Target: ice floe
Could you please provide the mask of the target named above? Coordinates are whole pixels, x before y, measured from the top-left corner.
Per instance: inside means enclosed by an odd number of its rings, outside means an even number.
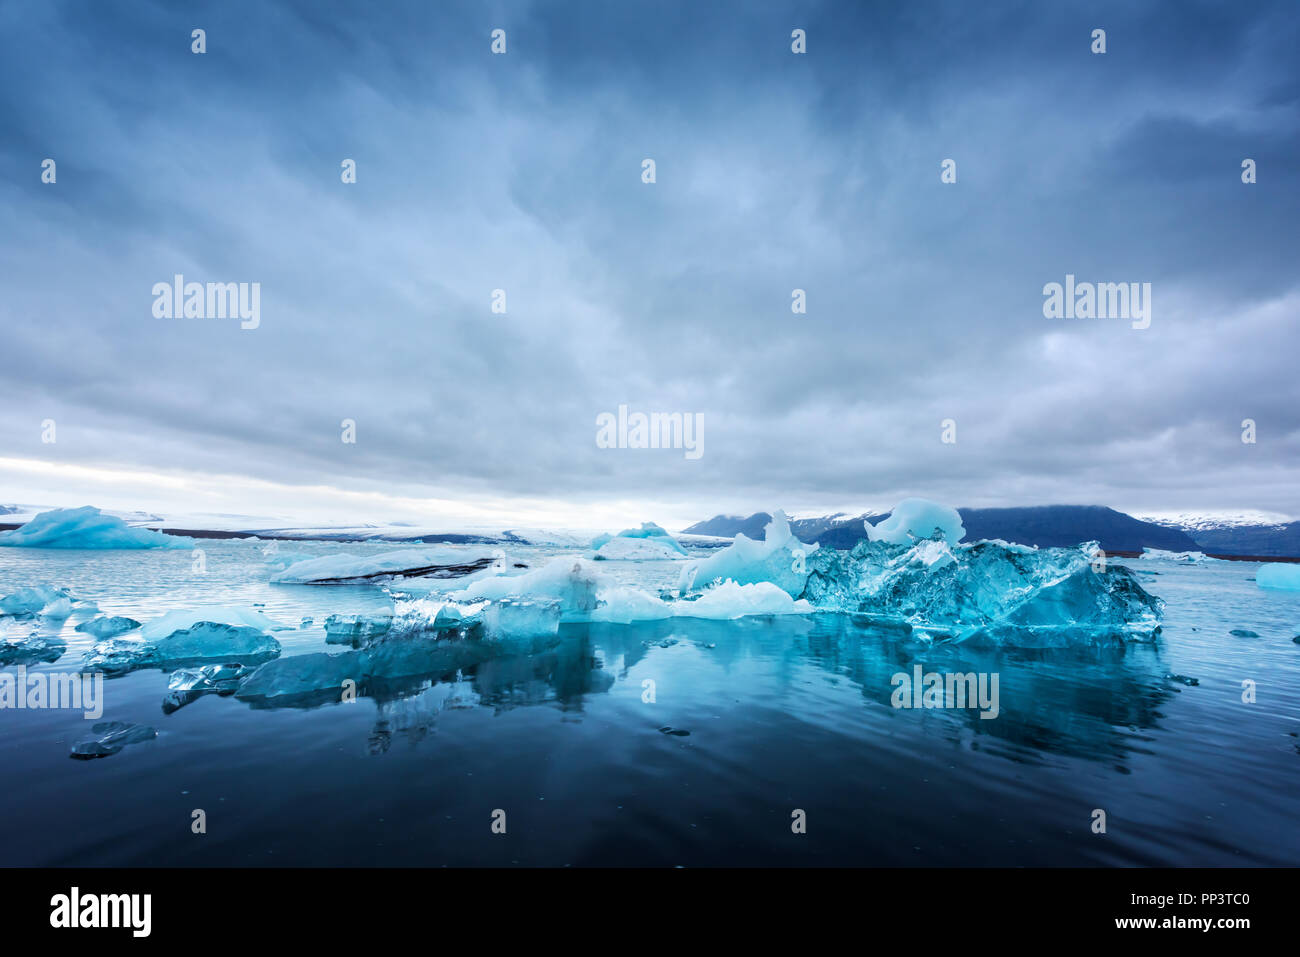
[[[1256,574],[1256,583],[1260,588],[1291,591],[1300,591],[1300,564],[1273,562],[1261,564]]]
[[[345,554],[323,556],[294,563],[271,577],[272,582],[291,584],[346,584],[387,581],[398,577],[443,579],[456,578],[487,568],[501,561],[501,551],[475,548],[436,547],[400,549],[361,557]]]

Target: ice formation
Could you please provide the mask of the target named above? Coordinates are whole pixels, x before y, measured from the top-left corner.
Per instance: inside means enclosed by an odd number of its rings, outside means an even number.
[[[182,664],[209,661],[259,663],[278,656],[282,648],[277,640],[257,628],[217,622],[199,621],[190,627],[174,630],[157,641],[113,638],[98,643],[85,655],[83,665],[87,671],[101,671],[111,674],[119,674],[141,668],[178,666]]]
[[[960,515],[955,509],[922,498],[908,498],[898,503],[887,518],[874,526],[864,522],[869,540],[886,542],[890,544],[905,545],[917,540],[926,540],[938,537],[950,544],[956,544],[964,537],[965,531]]]
[[[477,548],[442,547],[401,549],[361,557],[345,554],[324,556],[297,562],[271,577],[272,582],[291,584],[345,584],[386,581],[398,577],[417,577],[441,579],[457,578],[493,565],[499,558],[499,552]]]
[[[38,514],[20,528],[0,533],[0,546],[76,549],[114,549],[189,548],[193,546],[193,540],[128,525],[119,518],[101,513],[98,508],[87,506],[73,509],[56,509]]]
[[[461,591],[448,596],[450,600],[460,602],[484,599],[495,601],[512,598],[553,600],[557,602],[562,622],[627,622],[668,618],[672,611],[663,601],[639,589],[620,584],[591,561],[572,557],[559,557],[540,568],[517,576],[496,576],[471,582]]]
[[[935,538],[908,546],[879,541],[862,541],[848,553],[823,550],[810,559],[806,587],[800,595],[818,608],[861,613],[878,620],[904,624],[939,637],[953,638],[977,644],[1014,644],[1043,647],[1087,643],[1151,639],[1158,629],[1164,603],[1144,591],[1129,568],[1097,561],[1098,548],[1095,542],[1072,548],[1039,549],[993,541],[953,545]]]
[[[1256,574],[1256,584],[1261,588],[1277,590],[1300,591],[1300,564],[1292,563],[1273,562],[1261,564]]]
[[[10,616],[17,619],[28,619],[40,616],[58,618],[67,618],[72,609],[71,597],[66,590],[44,585],[38,585],[24,588],[0,599],[0,615]]]
[[[592,541],[591,547],[598,557],[609,559],[620,558],[634,558],[685,557],[685,550],[665,529],[653,522],[646,522],[638,529],[624,529],[616,535],[604,534]],[[635,542],[644,543],[637,549]]]
[[[118,616],[112,617],[101,615],[93,619],[83,622],[75,627],[76,631],[88,634],[97,639],[101,640],[116,637],[140,627],[141,623],[131,618]]]
[[[0,665],[15,665],[57,661],[66,652],[66,642],[55,636],[43,635],[34,632],[24,637],[13,637],[4,632],[0,632]]]
[[[728,580],[704,592],[697,600],[674,602],[671,607],[675,616],[719,620],[730,620],[748,616],[807,614],[815,611],[807,601],[794,599],[783,589],[769,582],[740,585],[733,581]]]
[[[287,630],[291,627],[278,623],[256,610],[239,606],[204,606],[196,608],[176,610],[148,622],[141,629],[140,637],[148,642],[165,638],[175,632],[193,627],[201,622],[237,625],[265,631]]]
[[[591,557],[595,560],[642,561],[657,560],[679,560],[685,557],[684,553],[676,543],[657,538],[641,538],[613,537],[593,552]]]
[[[354,615],[348,616],[333,614],[325,618],[324,627],[327,643],[348,644],[386,634],[392,625],[392,615]]]
[[[169,676],[168,691],[181,692],[232,691],[236,689],[240,680],[253,671],[240,663],[220,663],[193,668],[177,670]]]
[[[777,510],[765,530],[765,539],[761,542],[752,540],[743,534],[736,534],[733,544],[702,560],[689,563],[682,570],[678,588],[683,594],[697,585],[704,586],[711,582],[730,580],[738,584],[772,583],[783,589],[792,597],[799,597],[807,580],[807,561],[820,550],[818,544],[804,544],[792,534],[784,511]]]
[[[1194,551],[1180,552],[1144,547],[1143,551],[1139,558],[1146,560],[1162,560],[1189,563],[1201,563],[1209,561],[1216,561],[1200,551]]]
[[[101,758],[116,754],[128,745],[155,739],[158,734],[154,728],[131,723],[116,721],[95,723],[92,727],[93,737],[77,742],[72,746],[70,756],[79,759]]]

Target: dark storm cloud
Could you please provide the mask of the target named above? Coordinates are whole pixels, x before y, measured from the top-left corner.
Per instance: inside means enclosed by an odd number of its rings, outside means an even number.
[[[966,505],[1088,500],[1144,509],[1272,508],[1294,513],[1300,445],[1296,263],[1300,130],[1294,57],[1300,18],[1294,4],[634,4],[216,3],[189,8],[122,2],[0,6],[0,138],[4,351],[0,437],[7,456],[43,458],[39,421],[60,422],[60,461],[243,474],[286,483],[431,486],[573,500],[659,498],[715,507],[876,503],[914,492]],[[178,272],[190,280],[261,282],[262,325],[153,318],[151,287]],[[1153,324],[1043,318],[1041,288],[1069,272],[1084,280],[1153,283]],[[636,410],[702,413],[705,455],[596,448],[595,417],[624,403]],[[508,54],[490,55],[488,33],[508,30]],[[791,289],[807,289],[808,315],[790,314]],[[339,443],[341,419],[359,423],[356,447]],[[1240,183],[1242,158],[1258,160],[1259,184]],[[1239,442],[1244,417],[1259,421],[1258,445]],[[808,54],[790,54],[792,28],[808,30]],[[58,184],[40,184],[39,162],[57,159]],[[1107,29],[1107,54],[1088,52],[1092,28]],[[940,420],[958,421],[958,443],[940,444]],[[939,183],[940,160],[956,159],[958,183]],[[189,53],[192,28],[207,30],[208,53]],[[494,288],[507,290],[508,314],[488,312]],[[344,157],[358,161],[358,183],[339,182]],[[657,184],[640,181],[644,157],[657,161]]]

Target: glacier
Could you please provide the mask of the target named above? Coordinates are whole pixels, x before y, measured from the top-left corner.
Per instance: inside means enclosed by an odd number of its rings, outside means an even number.
[[[0,546],[69,549],[115,549],[190,548],[195,543],[190,539],[127,525],[122,519],[102,513],[98,508],[86,506],[80,508],[52,510],[38,514],[20,528],[0,533]]]

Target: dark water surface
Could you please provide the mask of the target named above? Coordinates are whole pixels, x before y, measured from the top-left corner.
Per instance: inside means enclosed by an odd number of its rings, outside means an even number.
[[[1165,629],[1157,645],[1131,645],[1122,651],[978,652],[917,641],[836,615],[713,622],[682,619],[633,626],[567,625],[547,648],[432,657],[428,675],[374,689],[355,702],[271,709],[211,694],[165,716],[166,672],[150,669],[106,682],[104,719],[152,724],[160,735],[103,760],[70,761],[67,750],[93,723],[70,711],[0,711],[0,760],[6,785],[0,824],[0,863],[7,865],[1223,865],[1300,863],[1296,816],[1300,771],[1300,595],[1258,590],[1252,564],[1133,561],[1145,586],[1168,602]],[[188,552],[95,553],[0,549],[0,594],[46,582],[140,620],[197,604],[252,605],[286,624],[311,615],[315,625],[276,634],[288,655],[329,650],[319,625],[326,614],[384,610],[390,603],[379,589],[268,585],[258,545],[216,541],[207,547],[208,575],[194,577]],[[1001,713],[987,721],[975,710],[904,710],[891,707],[892,676],[921,664],[926,671],[998,673]],[[90,640],[72,630],[83,614],[61,626],[70,650],[46,671],[75,671]],[[629,581],[672,577],[649,566],[624,572]],[[1093,809],[1107,812],[1107,834],[1091,832]],[[193,810],[206,811],[207,834],[191,833]],[[1256,682],[1256,703],[1242,703],[1242,680]],[[790,830],[795,809],[806,813],[807,834]],[[496,810],[505,811],[506,834],[491,831]],[[1195,677],[1195,687],[1168,678],[1169,673]]]

